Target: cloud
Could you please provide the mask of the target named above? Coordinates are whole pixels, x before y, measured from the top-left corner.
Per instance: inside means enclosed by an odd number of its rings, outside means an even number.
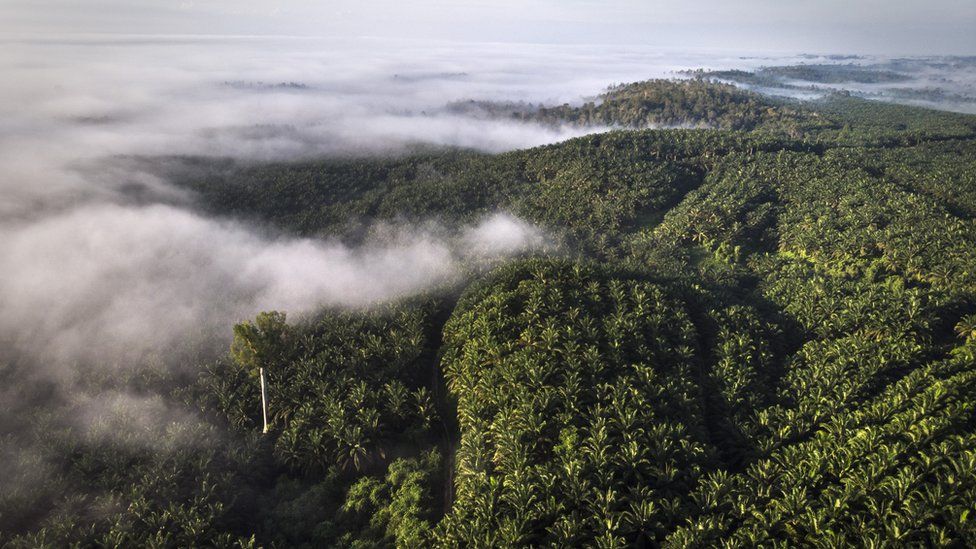
[[[158,204],[138,207],[113,204],[92,204],[27,224],[6,228],[0,246],[0,301],[3,305],[0,327],[9,344],[48,363],[137,361],[150,353],[160,356],[195,334],[227,334],[231,324],[271,308],[301,314],[327,306],[362,307],[437,288],[453,280],[469,257],[495,259],[542,246],[544,239],[540,230],[507,214],[497,214],[454,235],[443,229],[394,227],[384,232],[386,237],[352,249],[338,242],[266,236],[239,223],[209,219],[176,207]]]
[[[477,225],[470,227],[463,231],[461,239],[465,253],[472,255],[506,255],[515,252],[533,249],[543,246],[546,242],[546,238],[540,229],[524,221],[506,214],[496,214],[487,218]]]

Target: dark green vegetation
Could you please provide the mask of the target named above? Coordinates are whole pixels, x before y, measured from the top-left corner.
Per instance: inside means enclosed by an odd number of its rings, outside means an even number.
[[[858,97],[898,102],[927,102],[948,107],[952,110],[958,109],[960,105],[973,104],[976,99],[966,87],[955,86],[946,80],[927,80],[925,75],[931,70],[969,70],[976,59],[969,57],[952,57],[941,60],[897,59],[884,62],[865,64],[808,64],[762,67],[753,71],[733,70],[705,70],[683,71],[684,75],[703,81],[729,82],[753,88],[782,92],[786,94],[815,92],[828,94],[834,92],[838,86],[844,86]]]
[[[695,71],[690,74],[760,84],[781,84],[785,81],[792,80],[816,83],[868,83],[872,84],[897,83],[912,80],[910,75],[885,68],[850,64],[805,64],[801,65],[763,67],[753,72],[738,70],[716,71]]]
[[[547,122],[571,122],[583,125],[602,125],[638,128],[656,125],[702,127],[741,130],[749,130],[761,127],[770,130],[798,132],[800,125],[815,123],[816,115],[784,103],[774,103],[756,94],[745,92],[730,85],[712,84],[693,80],[689,81],[657,81],[618,85],[611,88],[599,98],[599,102],[591,102],[579,107],[542,108],[531,118]]]
[[[976,537],[976,118],[842,97],[811,104],[783,104],[724,86],[651,82],[614,88],[600,106],[546,110],[545,118],[638,127],[681,108],[681,120],[729,129],[619,131],[496,156],[466,151],[422,151],[396,159],[351,159],[260,166],[206,165],[206,175],[185,181],[211,212],[261,221],[292,233],[360,239],[367,221],[435,218],[450,226],[502,208],[543,226],[563,243],[561,256],[519,260],[472,280],[460,295],[427,296],[365,312],[323,311],[317,318],[288,324],[280,314],[265,314],[236,328],[232,352],[195,380],[142,373],[114,384],[129,395],[153,394],[170,413],[195,408],[195,421],[144,426],[152,444],[51,424],[41,407],[23,413],[58,461],[32,455],[4,456],[18,491],[0,504],[1,540],[13,546],[113,545],[390,546],[632,545],[699,546],[974,546]],[[263,437],[256,367],[266,368],[270,390],[271,432]]]

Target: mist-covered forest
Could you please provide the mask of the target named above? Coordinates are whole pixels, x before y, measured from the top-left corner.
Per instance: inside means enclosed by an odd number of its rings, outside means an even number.
[[[682,52],[623,46],[385,42],[379,38],[337,39],[144,35],[14,38],[0,37],[0,289],[0,547],[426,548],[433,547],[973,547],[976,536],[976,58],[963,56],[799,55]]]
[[[277,248],[256,244],[243,253],[271,258],[230,267],[298,269],[299,284],[323,289],[316,295],[270,285],[259,314],[211,330],[210,322],[140,353],[85,354],[85,332],[56,346],[72,357],[71,375],[44,373],[43,362],[65,356],[29,355],[17,330],[2,365],[0,542],[9,547],[176,547],[797,546],[972,546],[976,535],[976,117],[832,94],[814,101],[778,99],[701,78],[610,86],[597,100],[574,105],[531,107],[488,101],[453,104],[486,119],[615,129],[548,145],[493,154],[462,147],[416,146],[392,155],[353,154],[272,162],[188,155],[118,158],[168,180],[237,244],[236,222],[262,227]],[[342,271],[301,271],[311,261],[353,263]],[[196,262],[231,260],[181,247]],[[268,432],[263,433],[261,384],[266,383]],[[231,290],[217,284],[198,287],[201,294]],[[163,318],[170,323],[197,319],[189,314]]]

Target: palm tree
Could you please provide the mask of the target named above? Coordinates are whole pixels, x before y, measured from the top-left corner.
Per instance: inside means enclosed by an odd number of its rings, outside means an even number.
[[[955,326],[955,331],[958,336],[967,340],[976,340],[976,314],[971,314],[962,318]]]
[[[286,362],[293,349],[291,331],[286,322],[285,313],[272,311],[259,313],[254,322],[248,321],[233,326],[234,338],[231,348],[231,354],[237,364],[248,370],[249,374],[260,378],[263,424],[263,434],[268,432],[266,386],[265,371],[266,367],[277,367]]]

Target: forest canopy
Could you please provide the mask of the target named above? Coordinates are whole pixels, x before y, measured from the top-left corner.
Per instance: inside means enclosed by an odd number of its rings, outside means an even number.
[[[10,465],[0,505],[0,544],[12,547],[107,546],[347,547],[630,546],[974,546],[976,538],[976,117],[835,95],[809,102],[775,99],[706,79],[754,80],[752,72],[678,81],[648,81],[610,87],[598,100],[575,106],[453,105],[524,122],[614,128],[552,145],[497,154],[451,148],[419,149],[396,157],[354,156],[285,162],[248,162],[190,157],[172,159],[198,208],[223,218],[256,221],[282,234],[356,242],[365,239],[371,222],[432,219],[457,228],[490,212],[508,211],[544,229],[555,245],[490,267],[472,266],[456,284],[364,309],[325,308],[303,318],[271,310],[226,329],[234,343],[223,356],[180,374],[154,364],[111,379],[91,374],[90,387],[107,387],[189,421],[151,421],[126,438],[103,436],[113,425],[82,432],[46,412],[48,388],[38,382],[0,422]],[[812,65],[755,74],[830,82],[835,71]],[[269,432],[262,436],[261,369],[267,382]],[[895,72],[857,72],[862,81],[896,82]],[[22,364],[0,367],[0,379],[20,376]],[[125,413],[131,400],[108,403]]]

